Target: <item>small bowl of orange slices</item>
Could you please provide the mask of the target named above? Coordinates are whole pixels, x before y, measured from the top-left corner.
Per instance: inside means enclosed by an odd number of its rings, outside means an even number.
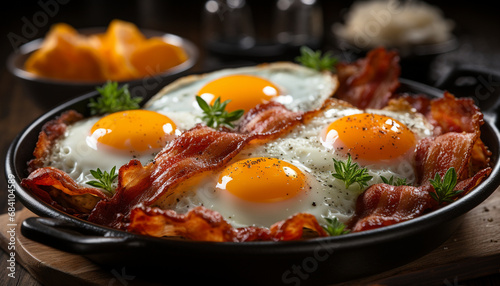
[[[77,30],[67,24],[62,23],[53,25],[44,39],[38,39],[25,44],[9,56],[7,63],[9,70],[22,81],[27,92],[43,107],[48,108],[86,92],[92,91],[109,81],[114,81],[120,84],[127,84],[133,95],[140,96],[153,93],[169,82],[186,72],[194,66],[198,58],[198,48],[191,42],[178,36],[158,31],[139,29],[135,24],[119,20],[113,20],[107,28],[92,28]]]

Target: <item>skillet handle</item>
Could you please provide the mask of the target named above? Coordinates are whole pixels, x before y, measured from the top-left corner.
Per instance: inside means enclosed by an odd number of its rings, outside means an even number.
[[[469,97],[473,98],[477,106],[479,106],[483,113],[486,120],[500,128],[499,116],[500,110],[500,71],[492,70],[484,67],[467,65],[458,65],[452,69],[445,77],[435,83],[437,88],[448,91],[458,97]]]
[[[90,254],[108,252],[112,249],[123,246],[127,241],[127,237],[123,237],[100,235],[95,233],[87,234],[83,233],[81,228],[70,222],[64,221],[60,219],[52,218],[33,217],[25,219],[21,226],[21,233],[26,237],[33,240],[53,247],[64,251],[79,254]]]

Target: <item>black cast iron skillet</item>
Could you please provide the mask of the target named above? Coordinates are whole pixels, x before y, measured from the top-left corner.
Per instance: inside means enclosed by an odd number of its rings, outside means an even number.
[[[482,139],[493,153],[492,160],[493,172],[483,183],[461,199],[445,207],[410,221],[374,230],[334,237],[320,238],[301,241],[275,242],[219,243],[163,239],[133,234],[105,227],[72,217],[49,206],[20,186],[20,180],[27,176],[26,163],[30,159],[42,125],[65,110],[73,109],[88,115],[86,106],[89,99],[98,95],[92,92],[60,105],[37,119],[17,136],[8,150],[6,164],[6,174],[15,176],[13,184],[17,196],[25,206],[41,217],[26,219],[22,225],[22,234],[29,238],[65,251],[82,255],[105,268],[114,269],[124,269],[126,274],[141,279],[162,282],[169,285],[192,283],[247,284],[290,285],[325,284],[346,281],[381,272],[405,264],[422,256],[440,245],[457,229],[466,213],[487,198],[500,184],[500,166],[499,162],[500,136],[495,124],[498,95],[498,87],[489,97],[489,102],[483,98],[475,98],[488,119],[482,129]],[[443,96],[441,90],[402,78],[400,92],[421,93],[434,97]],[[460,95],[460,85],[451,79],[442,83],[444,87]],[[480,76],[488,78],[489,74],[474,74],[477,80]]]

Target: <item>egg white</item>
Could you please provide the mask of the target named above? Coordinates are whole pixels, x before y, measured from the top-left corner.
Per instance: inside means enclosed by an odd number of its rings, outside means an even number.
[[[328,72],[320,72],[296,64],[285,62],[281,62],[248,67],[225,69],[200,75],[193,75],[181,78],[168,85],[146,103],[143,108],[165,114],[172,111],[184,111],[201,116],[201,110],[195,101],[195,97],[200,89],[208,83],[214,80],[225,76],[239,74],[252,75],[260,77],[265,79],[276,85],[284,94],[279,95],[275,100],[283,104],[290,110],[312,110],[320,107],[323,101],[332,96],[338,85],[337,77]]]

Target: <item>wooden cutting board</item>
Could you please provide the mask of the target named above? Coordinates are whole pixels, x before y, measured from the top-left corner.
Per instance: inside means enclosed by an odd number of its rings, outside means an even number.
[[[458,230],[442,245],[430,253],[413,262],[380,274],[350,282],[345,285],[360,284],[397,285],[406,284],[410,281],[423,285],[457,285],[457,282],[493,274],[500,273],[500,189],[497,189],[487,200],[466,214],[465,220]],[[47,285],[156,285],[133,276],[124,269],[104,270],[82,256],[67,253],[33,241],[23,236],[20,230],[21,223],[24,219],[35,215],[26,208],[16,213],[17,228],[16,233],[16,261],[26,269],[40,282]],[[0,217],[0,246],[6,251],[9,240],[9,216],[5,214]]]

